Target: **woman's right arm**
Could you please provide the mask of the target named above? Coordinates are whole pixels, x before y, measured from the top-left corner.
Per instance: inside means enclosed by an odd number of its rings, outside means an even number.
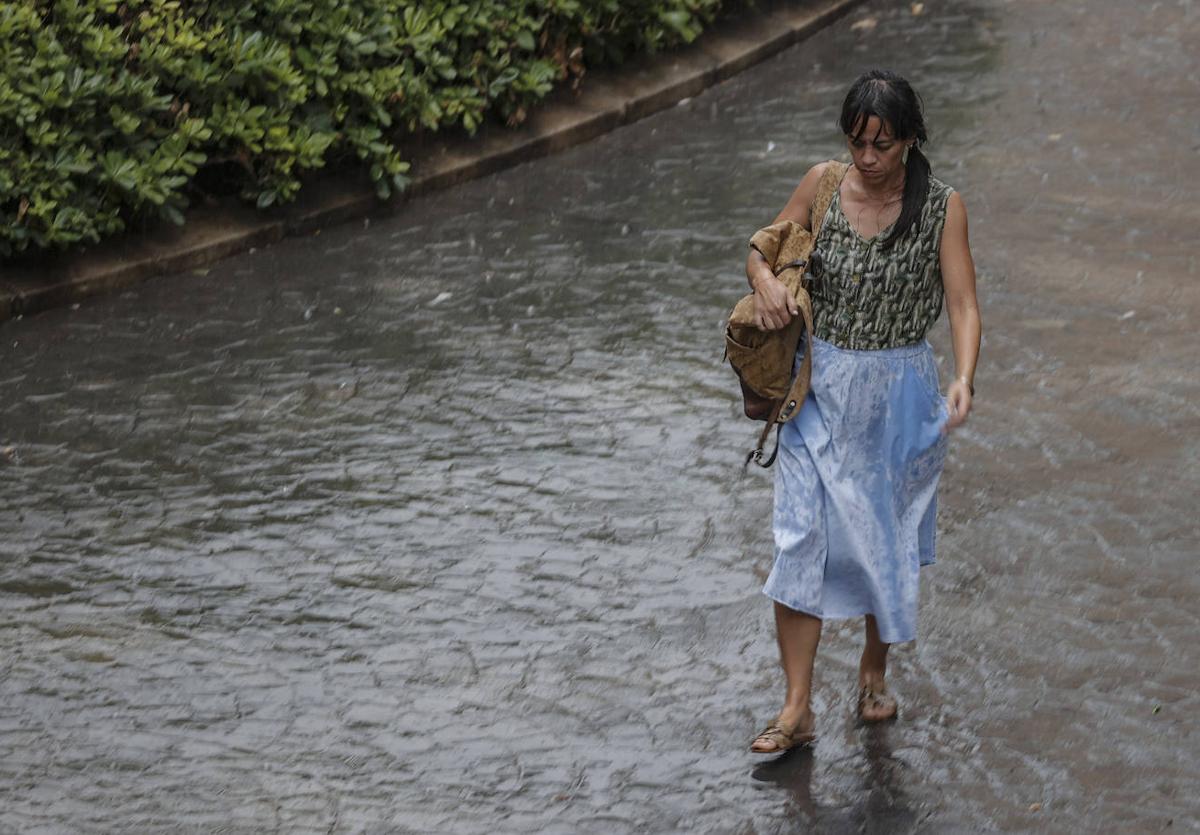
[[[769,331],[785,327],[798,312],[795,302],[783,283],[775,277],[766,261],[758,251],[752,248],[749,253],[746,265],[747,279],[755,295],[755,311],[759,326]],[[790,219],[809,230],[809,209],[816,194],[818,184],[828,164],[820,163],[810,169],[795,189],[790,199],[771,225]]]

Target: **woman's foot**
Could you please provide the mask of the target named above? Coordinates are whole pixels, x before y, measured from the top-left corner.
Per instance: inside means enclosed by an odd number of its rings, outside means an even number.
[[[882,680],[861,683],[858,696],[857,711],[858,716],[862,721],[870,723],[886,721],[895,718],[898,712],[898,704],[894,697],[887,693]]]
[[[757,753],[780,753],[798,745],[812,742],[815,738],[815,714],[808,708],[797,709],[785,707],[776,719],[755,738],[751,745],[751,751]]]

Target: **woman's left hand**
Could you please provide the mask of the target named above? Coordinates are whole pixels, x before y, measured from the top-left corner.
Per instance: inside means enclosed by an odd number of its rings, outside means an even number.
[[[966,422],[972,406],[972,397],[968,384],[960,380],[955,380],[950,385],[947,391],[947,403],[949,415],[946,425],[947,430],[955,429]]]

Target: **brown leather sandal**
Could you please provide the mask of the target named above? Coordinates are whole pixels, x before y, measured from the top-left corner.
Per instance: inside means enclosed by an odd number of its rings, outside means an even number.
[[[815,741],[816,735],[814,731],[801,731],[798,726],[788,728],[784,726],[776,719],[753,739],[750,746],[752,753],[772,754],[781,753],[794,747]],[[753,746],[760,740],[765,740],[774,744],[774,748],[765,750],[757,749]]]
[[[857,709],[857,717],[864,722],[882,722],[895,719],[898,714],[898,704],[895,698],[888,694],[885,689],[875,690],[870,684],[860,687],[858,698]],[[864,709],[871,709],[874,711],[883,710],[887,713],[879,718],[867,719],[864,715]]]

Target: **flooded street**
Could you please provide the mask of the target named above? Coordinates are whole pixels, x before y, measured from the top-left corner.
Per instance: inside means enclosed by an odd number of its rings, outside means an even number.
[[[909,2],[870,2],[807,41],[680,105],[578,148],[409,203],[392,216],[341,226],[94,301],[0,325],[0,832],[434,833],[1200,831],[1199,736],[1200,369],[1196,183],[1200,178],[1200,6],[1188,0],[1151,3],[935,2],[915,16]],[[747,238],[776,215],[809,165],[841,152],[835,117],[848,84],[873,63],[905,73],[925,98],[934,174],[962,191],[970,216],[985,334],[972,421],[952,438],[940,499],[938,564],[924,571],[919,641],[896,648],[888,677],[902,707],[896,725],[862,730],[852,720],[861,623],[827,623],[816,665],[819,743],[776,759],[745,750],[783,698],[769,602],[759,591],[771,564],[770,475],[737,476],[759,427],[741,417],[736,382],[722,359],[721,319],[742,291]],[[945,385],[954,372],[946,315],[931,334]]]

